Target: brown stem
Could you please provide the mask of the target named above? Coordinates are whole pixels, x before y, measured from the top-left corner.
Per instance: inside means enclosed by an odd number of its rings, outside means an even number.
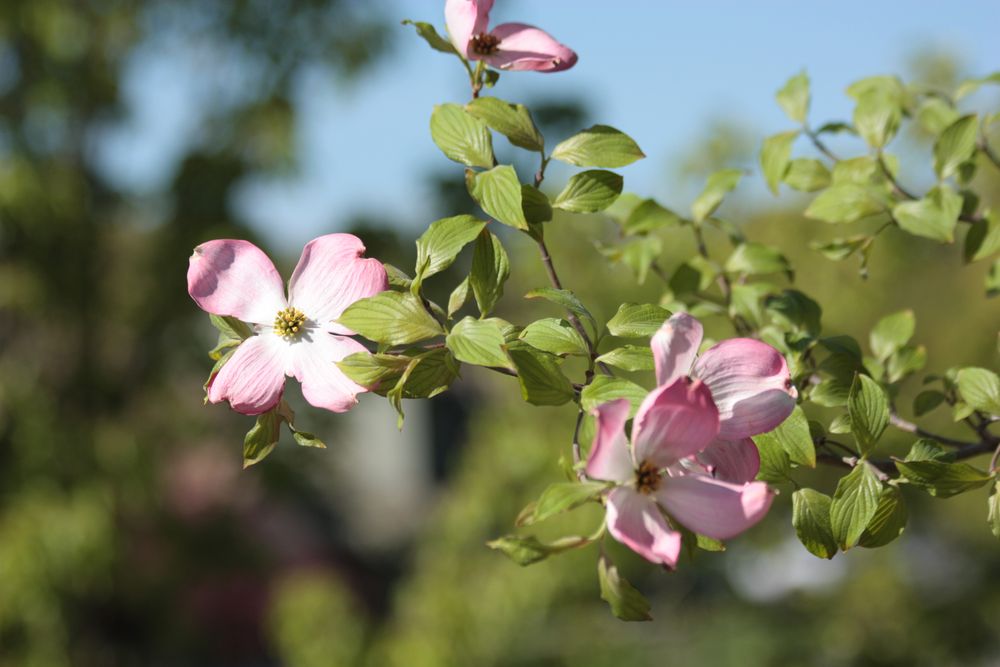
[[[974,446],[979,443],[956,439],[930,432],[901,417],[896,412],[890,412],[890,424],[901,431],[917,435],[920,437],[930,439],[946,445],[962,448]]]

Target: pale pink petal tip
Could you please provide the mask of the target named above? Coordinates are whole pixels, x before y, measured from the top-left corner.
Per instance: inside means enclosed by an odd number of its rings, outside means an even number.
[[[366,351],[365,347],[353,339],[333,335],[320,331],[311,334],[313,339],[307,343],[305,341],[291,346],[291,372],[301,384],[303,396],[310,405],[339,413],[349,411],[357,402],[356,395],[368,391],[348,378],[335,363],[353,353]]]
[[[686,313],[676,313],[667,320],[652,338],[651,345],[655,364],[657,384],[662,385],[670,384],[680,377],[690,373],[703,337],[703,328],[698,320]]]
[[[781,424],[791,413],[795,406],[797,394],[784,358],[776,349],[762,342],[746,338],[725,340],[708,350],[695,361],[694,374],[708,385],[719,411],[720,425],[719,438],[729,440],[736,440],[767,432]]]
[[[763,482],[754,482],[746,484],[733,484],[713,479],[704,475],[693,474],[667,478],[656,493],[657,499],[672,517],[694,532],[719,540],[732,538],[750,528],[765,516],[772,502],[773,494]]]
[[[733,483],[746,483],[754,480],[760,469],[760,458],[759,451],[751,439],[747,438],[735,441],[716,440],[697,455],[698,461],[707,468],[711,475],[717,479]]]
[[[208,386],[208,399],[214,403],[228,401],[232,409],[243,414],[252,415],[261,414],[275,407],[281,398],[285,380],[285,343],[275,336],[252,336],[240,344],[232,356],[224,365]]]
[[[593,411],[596,421],[596,433],[586,466],[586,475],[592,479],[621,482],[628,482],[634,474],[634,466],[628,450],[624,427],[629,415],[630,405],[628,399],[619,399],[599,406]]]
[[[235,317],[243,321],[257,324],[270,323],[279,311],[285,307],[284,289],[281,278],[270,259],[257,247],[247,240],[211,240],[196,247],[189,261],[187,279],[189,295],[204,310],[212,314]]]
[[[578,57],[573,50],[557,41],[546,32],[533,26],[519,23],[507,23],[496,27],[490,34],[500,39],[497,53],[484,58],[490,65],[502,70],[526,70],[544,72],[556,72],[568,69],[576,64]]]
[[[652,499],[625,487],[617,487],[609,493],[607,501],[607,526],[612,537],[651,562],[672,568],[676,567],[681,545],[681,535],[669,526]]]

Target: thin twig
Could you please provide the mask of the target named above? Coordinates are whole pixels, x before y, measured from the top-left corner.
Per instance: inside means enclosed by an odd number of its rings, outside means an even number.
[[[903,418],[894,412],[890,412],[890,424],[901,431],[917,435],[923,438],[931,439],[945,445],[962,448],[971,447],[980,443],[961,440],[930,432]]]

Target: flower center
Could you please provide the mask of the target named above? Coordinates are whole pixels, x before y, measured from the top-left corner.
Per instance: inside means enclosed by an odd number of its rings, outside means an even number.
[[[500,38],[488,33],[481,33],[472,37],[470,41],[471,50],[478,55],[487,56],[496,53],[501,42]]]
[[[306,319],[306,315],[296,308],[290,306],[278,312],[274,322],[274,329],[276,334],[288,340],[292,340],[296,338],[304,327]]]
[[[636,472],[636,487],[639,492],[645,494],[652,494],[658,487],[661,480],[661,476],[659,470],[655,465],[648,461],[643,461],[639,466]]]

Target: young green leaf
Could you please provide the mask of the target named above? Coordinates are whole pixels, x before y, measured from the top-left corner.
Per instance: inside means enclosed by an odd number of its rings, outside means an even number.
[[[994,484],[988,497],[987,505],[988,511],[987,521],[991,531],[994,536],[1000,539],[1000,480],[997,480]]]
[[[243,459],[243,468],[245,469],[261,461],[272,452],[278,443],[280,432],[280,428],[283,418],[277,414],[277,410],[273,409],[258,416],[254,425],[247,433],[244,440]]]
[[[509,165],[500,165],[489,170],[475,174],[473,178],[470,193],[484,211],[500,222],[517,229],[527,230],[528,226],[523,209],[522,190],[521,184],[513,167]]]
[[[429,314],[418,299],[411,294],[391,291],[385,291],[372,297],[361,299],[352,304],[343,312],[338,321],[343,325],[370,340],[387,345],[397,345],[413,343],[438,336],[444,333],[440,323]]]
[[[617,168],[626,166],[645,156],[634,140],[624,133],[612,127],[604,125],[595,125],[563,141],[554,148],[551,157],[576,166],[587,167]]]
[[[597,497],[607,487],[607,483],[588,481],[585,482],[569,482],[552,484],[545,489],[536,503],[532,519],[529,523],[539,522],[548,518],[575,508]]]
[[[885,210],[878,197],[867,187],[851,183],[835,184],[816,196],[805,212],[805,216],[811,218],[831,223],[849,223]]]
[[[326,448],[326,444],[314,435],[314,434],[302,431],[294,430],[292,432],[293,438],[298,445],[300,446],[324,449]]]
[[[573,385],[560,370],[556,356],[536,350],[525,344],[511,344],[508,350],[517,371],[523,399],[532,405],[561,405],[573,399],[574,395]]]
[[[863,458],[872,450],[887,426],[889,421],[889,411],[887,397],[879,384],[866,375],[858,374],[854,379],[847,402],[852,428],[852,432]]]
[[[467,300],[469,291],[469,278],[467,275],[454,289],[450,294],[447,306],[447,315],[449,319],[462,308]]]
[[[624,303],[619,308],[617,312],[607,324],[608,331],[615,336],[630,338],[643,338],[651,336],[656,333],[663,324],[671,316],[671,312],[657,305],[649,304]]]
[[[881,149],[894,137],[899,127],[902,114],[899,96],[882,88],[872,88],[859,95],[854,111],[853,119],[855,128],[868,145],[874,148]]]
[[[422,38],[434,49],[440,52],[451,54],[461,57],[456,50],[450,41],[446,40],[438,34],[434,26],[429,23],[409,20],[402,20],[402,25],[412,25],[416,30],[418,35]]]
[[[872,351],[879,360],[883,361],[906,344],[912,338],[915,328],[915,318],[912,310],[905,310],[881,318],[872,329],[870,336],[870,346]]]
[[[828,187],[831,181],[831,175],[826,166],[820,160],[809,158],[798,158],[790,161],[782,179],[790,188],[805,192],[813,192]]]
[[[542,151],[544,147],[544,141],[533,121],[530,112],[524,105],[508,103],[495,97],[484,96],[475,99],[466,106],[466,110],[471,114],[484,122],[492,129],[504,135],[513,145],[533,151]]]
[[[789,166],[792,145],[800,133],[797,131],[789,131],[770,136],[764,140],[760,153],[760,162],[764,176],[769,188],[774,195],[778,195],[778,187],[785,175]]]
[[[954,231],[962,206],[962,198],[946,185],[939,185],[928,192],[927,196],[920,200],[903,202],[896,205],[892,211],[893,218],[902,229],[912,234],[938,241],[949,243],[954,242]]]
[[[499,328],[492,322],[466,317],[455,325],[446,338],[446,346],[459,361],[478,366],[511,368],[511,363],[505,350],[505,342],[504,337]]]
[[[738,245],[726,261],[725,268],[727,273],[750,275],[762,275],[779,272],[792,276],[791,266],[788,261],[776,248],[758,243],[748,242]]]
[[[408,357],[385,354],[374,354],[367,352],[357,352],[346,357],[337,363],[338,368],[350,379],[361,386],[371,390],[385,380],[399,377],[411,361]]]
[[[507,254],[499,238],[488,230],[484,230],[478,237],[475,245],[469,283],[481,314],[485,316],[490,313],[498,300],[502,297],[504,285],[510,273],[510,266]]]
[[[416,274],[422,278],[434,275],[449,267],[463,248],[476,239],[485,226],[485,222],[467,214],[434,221],[416,242],[417,249]]]
[[[881,493],[876,511],[859,540],[858,545],[867,548],[877,548],[887,545],[899,537],[904,530],[908,519],[908,512],[900,490],[894,486],[886,486]]]
[[[520,339],[537,349],[557,355],[573,354],[578,355],[587,355],[589,351],[586,343],[578,332],[565,320],[554,318],[543,318],[528,325],[520,334]]]
[[[990,210],[980,219],[972,223],[966,236],[963,255],[966,262],[974,262],[988,257],[1000,250],[1000,212]]]
[[[881,492],[881,485],[871,466],[860,461],[851,472],[839,480],[830,508],[830,518],[833,535],[841,549],[845,551],[856,545],[878,508]]]
[[[761,464],[756,479],[760,481],[776,484],[790,481],[791,459],[779,440],[775,438],[762,437],[758,435],[752,438],[759,452]]]
[[[435,107],[431,117],[430,125],[431,135],[434,142],[448,158],[468,166],[491,168],[494,163],[491,135],[486,125],[478,119],[467,113],[463,107],[456,104],[443,104]]]
[[[597,375],[592,382],[583,388],[580,398],[581,407],[586,411],[592,410],[600,405],[622,398],[629,399],[631,406],[631,411],[633,415],[648,394],[646,389],[624,378],[616,378],[603,375]]]
[[[569,536],[558,539],[551,543],[543,543],[533,536],[507,535],[486,543],[486,547],[502,552],[520,566],[526,566],[545,559],[550,556],[588,545],[594,541],[593,537],[575,536]]]
[[[778,103],[790,119],[800,124],[805,123],[808,113],[810,100],[809,81],[807,72],[803,71],[790,78],[776,94],[776,99]]]
[[[648,346],[625,345],[625,346],[614,349],[599,356],[595,361],[623,370],[632,372],[637,371],[649,371],[654,369],[654,362],[651,350]]]
[[[1000,415],[1000,379],[996,373],[988,369],[971,367],[960,370],[957,375],[957,384],[958,390],[964,401],[974,409],[995,415]]]
[[[602,170],[589,170],[573,175],[566,186],[552,204],[553,207],[572,212],[581,213],[591,213],[603,210],[612,204],[621,193],[623,186],[623,179],[620,175],[613,172]]]
[[[792,495],[793,512],[792,519],[793,526],[800,541],[810,553],[820,558],[831,559],[836,555],[838,549],[837,542],[832,533],[830,514],[831,500],[829,496],[809,488],[803,488],[795,491]]]
[[[939,391],[933,390],[926,390],[921,392],[914,398],[913,409],[915,416],[920,417],[930,412],[940,405],[945,402],[946,395]]]
[[[647,599],[624,578],[620,576],[616,566],[602,553],[598,563],[599,582],[601,593],[601,598],[608,602],[612,613],[615,617],[625,621],[651,621],[650,605]]]
[[[592,328],[596,329],[596,322],[592,315],[574,293],[568,290],[546,287],[542,287],[531,290],[525,294],[525,298],[529,299],[540,298],[559,305],[578,316],[591,325]]]
[[[970,159],[976,150],[976,138],[978,130],[978,117],[974,114],[963,116],[947,127],[939,136],[934,147],[934,168],[940,179],[948,178],[956,173],[960,165]]]
[[[754,442],[760,447],[780,447],[788,456],[791,462],[796,464],[814,468],[816,463],[815,447],[810,433],[809,424],[801,408],[796,406],[790,416],[781,424],[770,432],[754,436]]]
[[[678,226],[684,222],[676,213],[662,206],[653,199],[645,199],[633,207],[628,215],[620,223],[623,232],[627,235],[646,234],[650,232],[665,228]]]
[[[953,463],[937,460],[915,460],[913,461],[896,461],[896,466],[904,477],[913,485],[923,488],[932,496],[946,498],[983,486],[991,481],[992,476],[988,473],[965,463]]]
[[[553,215],[552,205],[547,196],[532,185],[522,184],[521,188],[522,200],[522,208],[524,216],[528,223],[542,223],[550,221]]]
[[[725,195],[735,189],[742,177],[742,171],[735,169],[725,169],[716,172],[709,176],[704,189],[692,204],[691,209],[694,222],[700,222],[712,215],[722,202]]]

